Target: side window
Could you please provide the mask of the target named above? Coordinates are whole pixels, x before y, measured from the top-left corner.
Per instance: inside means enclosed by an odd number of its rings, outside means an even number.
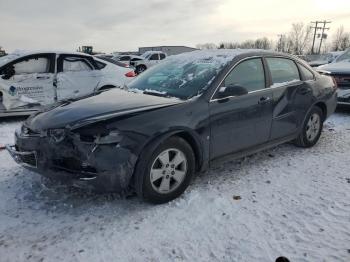
[[[149,60],[159,60],[159,58],[158,54],[152,54]]]
[[[162,54],[161,52],[160,56],[160,60],[162,60],[166,58],[165,54]]]
[[[314,80],[314,74],[308,69],[304,66],[300,64],[299,63],[299,67],[301,72],[304,77],[304,78],[306,81],[310,80]]]
[[[50,62],[48,58],[46,57],[41,57],[37,56],[39,57],[34,57],[27,59],[21,61],[14,64],[13,64],[15,72],[15,75],[29,74],[38,73],[48,73],[49,71]]]
[[[106,65],[106,64],[96,60],[94,60],[96,64],[98,69],[102,69],[107,66]]]
[[[74,72],[89,71],[93,70],[93,67],[87,59],[80,57],[65,57],[63,60],[63,72]]]
[[[259,90],[265,88],[265,79],[264,70],[261,58],[253,58],[255,59],[250,59],[242,62],[235,67],[229,74],[224,81],[224,87],[232,86],[236,85],[245,88],[249,92]]]
[[[300,80],[299,72],[297,67],[294,61],[291,60],[286,58],[266,58],[267,63],[270,70],[273,84],[276,84],[288,82],[295,80]]]

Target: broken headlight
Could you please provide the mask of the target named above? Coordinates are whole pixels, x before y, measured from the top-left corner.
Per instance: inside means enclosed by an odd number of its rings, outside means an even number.
[[[104,144],[115,144],[119,143],[122,139],[122,136],[119,131],[115,130],[112,130],[108,135],[102,136],[101,135],[97,136],[94,142],[95,142],[95,144],[103,145]]]
[[[64,139],[66,135],[65,129],[53,129],[49,130],[48,134],[51,139],[55,142],[58,143],[64,140]]]

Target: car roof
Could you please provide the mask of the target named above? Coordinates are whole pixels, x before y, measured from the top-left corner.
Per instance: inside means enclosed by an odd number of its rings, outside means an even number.
[[[73,51],[54,50],[45,49],[41,50],[16,50],[11,53],[8,54],[10,55],[14,55],[19,57],[29,55],[33,55],[45,53],[65,54],[76,55],[81,55],[92,56],[90,55],[85,53]]]
[[[0,62],[0,66],[2,66],[19,58],[26,56],[40,54],[47,54],[52,53],[56,54],[77,55],[81,55],[93,57],[91,55],[84,53],[71,51],[53,50],[16,50],[12,52],[5,56],[1,57]]]
[[[242,58],[252,56],[281,56],[299,60],[296,56],[291,55],[283,53],[273,51],[258,49],[213,49],[209,50],[199,50],[193,51],[167,57],[167,61],[171,60],[175,60],[187,62],[206,61],[212,60],[216,63],[226,64],[229,63],[237,58]]]

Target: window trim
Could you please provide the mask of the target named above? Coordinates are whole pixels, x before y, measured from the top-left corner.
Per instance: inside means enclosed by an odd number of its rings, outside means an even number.
[[[266,66],[264,61],[264,57],[260,55],[256,55],[258,56],[252,56],[246,57],[240,60],[233,65],[230,69],[224,76],[221,80],[211,96],[209,102],[215,102],[224,99],[229,99],[238,96],[229,96],[221,98],[214,98],[217,93],[218,90],[227,77],[239,64],[243,62],[251,59],[255,59],[260,58],[261,60],[264,72],[265,82],[265,87],[262,89],[252,91],[248,92],[247,96],[248,95],[252,93],[259,92],[268,88],[267,85],[267,75]]]

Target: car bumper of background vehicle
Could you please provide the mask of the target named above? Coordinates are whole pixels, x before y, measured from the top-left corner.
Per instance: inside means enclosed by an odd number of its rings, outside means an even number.
[[[337,93],[338,97],[337,101],[338,105],[350,105],[350,87],[346,88],[348,89],[338,88]]]
[[[113,145],[104,145],[89,151],[92,147],[82,146],[75,141],[73,148],[66,148],[68,145],[54,144],[45,137],[23,137],[16,133],[16,141],[14,146],[6,146],[7,150],[16,162],[28,169],[44,176],[64,183],[70,185],[99,192],[119,192],[127,189],[129,185],[133,172],[137,157],[126,149]]]

